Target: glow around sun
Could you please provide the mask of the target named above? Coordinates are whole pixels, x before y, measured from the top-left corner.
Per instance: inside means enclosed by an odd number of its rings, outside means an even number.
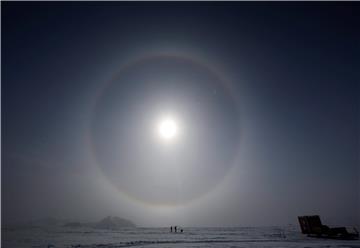
[[[164,140],[172,140],[175,138],[176,138],[178,131],[178,126],[175,120],[171,118],[165,118],[161,120],[160,121],[158,125],[158,133],[161,139],[162,138]]]

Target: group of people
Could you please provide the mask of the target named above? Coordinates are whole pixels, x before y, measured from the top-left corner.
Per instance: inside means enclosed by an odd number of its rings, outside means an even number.
[[[172,225],[170,228],[170,232],[173,232],[173,228],[175,233],[176,232],[178,231],[182,233],[183,233],[183,229],[182,228],[180,229],[176,226],[173,227]]]

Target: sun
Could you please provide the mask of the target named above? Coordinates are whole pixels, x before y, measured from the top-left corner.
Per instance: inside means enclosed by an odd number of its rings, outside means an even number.
[[[177,123],[171,118],[165,118],[159,122],[158,128],[158,132],[161,138],[165,140],[170,140],[174,139],[177,135],[178,130]]]

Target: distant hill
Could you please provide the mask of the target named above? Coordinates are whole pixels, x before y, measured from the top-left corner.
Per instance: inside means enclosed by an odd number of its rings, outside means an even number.
[[[119,217],[113,216],[109,216],[107,217],[96,223],[95,223],[94,227],[96,228],[103,229],[109,229],[113,230],[130,227],[136,227],[135,224],[130,221]]]

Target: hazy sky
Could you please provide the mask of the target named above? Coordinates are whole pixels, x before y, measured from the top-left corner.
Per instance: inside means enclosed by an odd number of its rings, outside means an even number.
[[[297,215],[320,214],[327,224],[360,225],[359,125],[360,4],[356,2],[338,3],[175,3],[54,3],[25,3],[7,2],[2,4],[2,217],[4,223],[49,216],[81,220],[96,220],[107,215],[115,215],[127,218],[141,226],[177,225],[190,226],[243,226],[297,224]],[[170,141],[159,136],[158,127],[164,118],[170,118],[176,125],[177,133]]]

